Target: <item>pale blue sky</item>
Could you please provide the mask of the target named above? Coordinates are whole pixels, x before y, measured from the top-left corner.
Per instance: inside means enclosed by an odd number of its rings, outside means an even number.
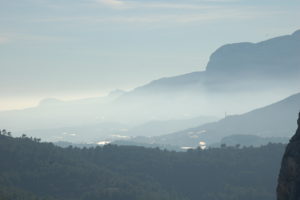
[[[300,0],[167,0],[77,0],[0,0],[0,68],[1,72],[0,87],[0,109],[18,108],[31,105],[46,97],[67,98],[78,98],[103,94],[116,88],[129,89],[146,83],[154,79],[166,76],[171,76],[205,69],[210,54],[220,46],[227,43],[242,42],[247,41],[256,42],[280,35],[290,34],[300,28]]]

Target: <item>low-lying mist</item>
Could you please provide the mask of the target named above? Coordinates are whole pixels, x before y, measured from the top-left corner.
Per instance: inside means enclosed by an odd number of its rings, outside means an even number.
[[[186,89],[177,92],[176,89],[172,88],[167,91],[151,92],[145,92],[141,94],[134,91],[116,96],[110,96],[99,98],[77,100],[75,101],[61,101],[53,99],[44,100],[37,107],[20,110],[1,112],[0,117],[1,124],[5,124],[5,128],[9,129],[18,134],[24,133],[33,136],[40,137],[45,140],[56,141],[63,140],[75,142],[95,142],[106,139],[114,140],[120,137],[143,136],[154,136],[167,134],[217,120],[229,115],[241,114],[280,100],[296,92],[296,88],[292,89],[280,88],[270,90],[266,90],[230,92],[208,92],[204,90],[200,91]]]

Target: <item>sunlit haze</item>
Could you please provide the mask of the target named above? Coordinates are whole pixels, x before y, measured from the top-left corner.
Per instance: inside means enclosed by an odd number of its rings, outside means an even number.
[[[128,90],[145,84],[153,80],[205,69],[210,56],[216,49],[225,44],[239,42],[257,42],[280,35],[290,34],[300,28],[300,2],[293,0],[284,1],[278,0],[255,0],[251,1],[243,0],[173,0],[169,1],[145,0],[138,1],[116,0],[65,0],[61,1],[39,0],[20,0],[14,1],[0,0],[0,68],[1,72],[0,87],[0,110],[29,107],[36,105],[42,99],[47,98],[70,99],[100,96],[116,89]]]

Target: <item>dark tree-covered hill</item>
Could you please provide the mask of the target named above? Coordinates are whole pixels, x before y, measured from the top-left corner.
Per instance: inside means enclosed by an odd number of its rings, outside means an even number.
[[[130,146],[122,146],[108,145],[103,147],[87,148],[80,149],[72,147],[64,148],[58,147],[50,143],[42,143],[38,140],[26,137],[14,138],[5,133],[0,136],[0,199],[13,200],[51,199],[56,200],[162,200],[242,200],[256,200],[261,199],[270,200],[275,198],[275,186],[281,158],[284,150],[284,145],[278,144],[271,144],[258,148],[249,147],[245,148],[233,147],[226,147],[203,150],[191,150],[187,152],[173,152],[164,150]]]

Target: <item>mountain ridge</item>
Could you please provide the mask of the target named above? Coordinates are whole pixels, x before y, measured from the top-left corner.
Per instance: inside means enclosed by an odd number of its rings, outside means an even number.
[[[276,102],[264,107],[258,108],[243,114],[228,116],[218,121],[209,123],[196,127],[165,135],[151,138],[138,138],[137,142],[145,143],[149,142],[153,143],[195,147],[199,145],[199,142],[204,142],[208,145],[213,145],[220,142],[225,137],[232,135],[255,135],[265,137],[290,137],[296,127],[293,121],[300,107],[300,93],[297,93],[286,98],[280,101]]]
[[[297,73],[300,73],[300,66],[299,68],[300,60],[299,56],[300,48],[300,30],[296,30],[296,31],[289,35],[280,36],[276,37],[266,40],[255,43],[247,42],[233,43],[224,45],[220,47],[215,51],[211,55],[208,63],[204,71],[194,72],[172,77],[166,77],[152,81],[145,85],[137,88],[139,91],[141,88],[148,89],[146,88],[157,87],[160,83],[164,88],[170,86],[169,82],[176,83],[184,83],[186,79],[189,79],[188,83],[194,82],[195,83],[199,82],[208,84],[212,81],[206,79],[213,78],[210,76],[216,76],[212,73],[221,72],[227,72],[228,68],[230,70],[227,65],[226,71],[217,69],[225,64],[220,65],[219,61],[219,57],[226,52],[230,54],[230,60],[234,60],[231,57],[232,54],[240,53],[241,51],[246,50],[253,49],[252,53],[258,50],[264,50],[275,49],[275,52],[271,53],[270,55],[266,54],[264,55],[272,56],[272,59],[267,60],[272,63],[272,62],[279,62],[282,56],[278,58],[272,55],[280,53],[285,53],[285,56],[290,56],[291,54],[295,57],[297,64]],[[258,60],[252,57],[247,61],[252,60],[256,61]],[[282,63],[279,64],[282,69],[284,67]],[[287,73],[290,75],[294,74],[294,72]],[[296,49],[292,51],[291,46]],[[208,74],[208,78],[202,76],[207,76],[204,74]],[[221,60],[224,64],[224,60],[222,57]],[[245,63],[244,59],[240,64]],[[288,42],[288,45],[283,43],[284,42]],[[282,47],[286,48],[283,52]],[[257,61],[263,62],[263,59]],[[272,61],[275,57],[276,61]],[[249,73],[252,71],[247,71],[245,72]],[[272,65],[271,69],[275,67]],[[276,47],[274,49],[274,43]],[[289,63],[286,59],[286,63]],[[235,68],[236,70],[239,69],[240,68]],[[294,52],[295,56],[292,52]],[[218,61],[216,64],[216,60]]]

